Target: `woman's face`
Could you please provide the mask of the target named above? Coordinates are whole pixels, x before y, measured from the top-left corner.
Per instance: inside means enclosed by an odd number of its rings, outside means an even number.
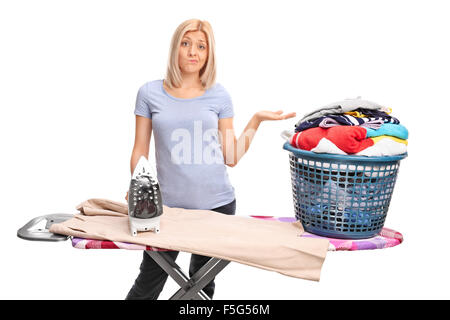
[[[205,34],[201,31],[189,31],[191,32],[186,32],[181,41],[179,52],[179,65],[182,73],[198,73],[206,63],[208,56],[208,46]]]

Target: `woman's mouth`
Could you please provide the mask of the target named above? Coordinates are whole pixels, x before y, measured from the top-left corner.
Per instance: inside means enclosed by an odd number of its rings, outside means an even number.
[[[191,63],[196,63],[199,61],[195,60],[188,60],[190,64]]]

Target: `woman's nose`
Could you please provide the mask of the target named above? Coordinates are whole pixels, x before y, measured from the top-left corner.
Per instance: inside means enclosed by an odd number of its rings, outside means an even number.
[[[197,51],[195,47],[196,46],[191,46],[189,49],[189,55],[192,56],[196,55]]]

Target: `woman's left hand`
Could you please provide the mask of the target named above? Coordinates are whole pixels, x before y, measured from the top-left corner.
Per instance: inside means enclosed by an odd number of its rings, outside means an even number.
[[[291,118],[296,116],[295,112],[285,114],[284,115],[282,110],[280,110],[275,112],[271,111],[260,111],[255,114],[255,115],[259,121],[272,120],[282,120]]]

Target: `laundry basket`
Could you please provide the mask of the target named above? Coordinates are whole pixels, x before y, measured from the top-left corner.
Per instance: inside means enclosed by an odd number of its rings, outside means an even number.
[[[289,156],[295,216],[302,224],[305,231],[327,237],[349,239],[360,239],[372,237],[381,231],[385,221],[398,172],[400,160],[405,158],[407,154],[385,157],[370,157],[316,153],[295,148],[287,142],[282,147],[289,152]]]

